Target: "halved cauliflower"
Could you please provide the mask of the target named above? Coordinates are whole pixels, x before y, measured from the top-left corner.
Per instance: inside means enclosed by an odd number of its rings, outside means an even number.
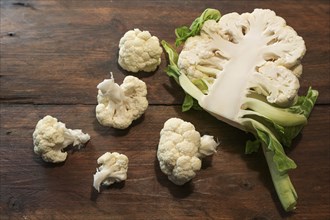
[[[291,106],[296,101],[299,87],[300,87],[298,78],[302,72],[302,66],[300,62],[306,51],[304,40],[296,32],[293,28],[287,25],[284,19],[276,15],[274,11],[267,9],[256,9],[251,13],[247,13],[239,14],[235,12],[224,15],[217,21],[212,19],[205,21],[200,31],[200,35],[188,38],[179,56],[177,65],[182,73],[186,74],[193,83],[203,79],[207,85],[206,96],[199,101],[201,106],[215,106],[210,111],[225,113],[228,106],[234,106],[240,99],[243,93],[249,93],[254,92],[262,95],[266,97],[268,102],[283,107]],[[222,99],[215,104],[214,99]]]

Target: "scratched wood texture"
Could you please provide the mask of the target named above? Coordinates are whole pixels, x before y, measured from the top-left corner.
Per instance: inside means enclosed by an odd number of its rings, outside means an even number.
[[[230,1],[118,0],[70,0],[1,0],[0,44],[1,48],[0,97],[1,102],[0,163],[0,219],[275,219],[330,219],[330,142],[329,138],[330,124],[330,46],[329,1],[316,0],[312,1]],[[153,73],[139,73],[135,75],[147,83],[150,106],[144,115],[128,129],[120,131],[103,127],[95,119],[96,85],[112,72],[119,84],[128,73],[120,68],[117,63],[119,40],[126,31],[135,28],[148,31],[162,39],[174,43],[174,28],[183,24],[187,25],[207,7],[219,9],[223,14],[231,12],[250,12],[255,8],[270,8],[285,19],[305,40],[307,52],[303,60],[304,70],[301,80],[301,95],[311,85],[321,93],[306,127],[286,153],[297,162],[298,168],[289,173],[299,196],[297,209],[290,213],[283,212],[275,193],[262,153],[244,155],[244,144],[251,136],[219,121],[204,112],[181,112],[180,104],[183,98],[183,92],[164,72],[167,62],[163,54],[161,66]],[[159,132],[166,120],[171,117],[179,117],[193,123],[198,131],[216,136],[222,142],[218,153],[204,160],[202,169],[191,182],[181,187],[173,185],[161,172],[156,157]],[[46,164],[33,153],[32,136],[37,120],[48,114],[56,117],[70,128],[79,128],[91,135],[91,141],[82,150],[70,152],[65,163],[57,165]],[[117,151],[126,154],[129,158],[128,178],[125,182],[102,188],[102,192],[98,195],[92,187],[93,174],[97,165],[95,160],[106,151]]]

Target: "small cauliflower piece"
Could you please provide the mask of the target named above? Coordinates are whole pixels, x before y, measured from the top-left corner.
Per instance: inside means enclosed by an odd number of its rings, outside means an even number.
[[[59,121],[55,118],[47,114],[43,119],[39,120],[33,133],[34,152],[38,155],[40,155],[43,160],[47,162],[57,163],[65,161],[67,157],[67,152],[62,151],[70,145],[77,146],[79,148],[87,142],[90,138],[89,134],[84,134],[81,130],[77,129],[73,130],[71,129],[67,129],[65,124]]]
[[[202,157],[209,156],[216,152],[216,150],[215,150],[219,144],[218,141],[215,141],[213,136],[209,135],[203,135],[200,140],[199,155],[199,157]]]
[[[214,140],[213,136],[205,135],[201,137],[199,132],[195,130],[194,125],[179,118],[169,118],[164,124],[164,126],[160,133],[160,139],[157,152],[157,156],[162,172],[168,176],[168,179],[177,185],[182,185],[191,180],[201,168],[201,158],[211,155],[216,152],[216,149],[219,144]]]
[[[101,184],[109,186],[110,185],[116,182],[118,182],[126,180],[127,178],[128,163],[129,161],[126,155],[115,152],[111,153],[110,152],[106,152],[101,156],[97,159],[97,162],[100,166],[96,169],[96,173],[94,175],[94,180],[93,185],[95,189],[99,192],[100,192],[100,188]]]
[[[162,49],[160,45],[159,40],[156,36],[152,36],[148,31],[141,31],[138,29],[127,31],[124,35],[120,40],[119,45],[119,55],[118,62],[121,67],[126,70],[132,72],[138,72],[140,71],[151,72],[155,70],[161,62]]]
[[[98,104],[96,107],[96,117],[100,124],[120,129],[124,129],[130,126],[132,122],[140,117],[144,113],[148,106],[147,93],[147,88],[145,83],[141,80],[136,77],[132,76],[126,76],[123,82],[120,86],[116,83],[115,84],[113,76],[111,72],[111,79],[106,79],[97,86],[98,90],[97,101],[98,99]]]

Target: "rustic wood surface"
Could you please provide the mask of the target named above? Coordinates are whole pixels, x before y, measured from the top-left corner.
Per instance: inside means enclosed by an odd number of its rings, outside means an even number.
[[[330,219],[330,76],[330,43],[329,0],[301,1],[218,1],[202,0],[198,1],[106,0],[1,0],[1,61],[0,96],[1,100],[0,167],[0,219],[201,219]],[[118,130],[101,126],[95,119],[96,85],[113,72],[119,84],[128,73],[117,66],[118,41],[126,31],[135,28],[146,30],[171,43],[175,42],[174,28],[183,24],[187,25],[207,7],[219,9],[223,14],[231,12],[250,12],[255,8],[270,8],[285,19],[305,40],[307,52],[303,60],[304,70],[301,80],[301,94],[311,85],[320,92],[317,104],[309,119],[309,123],[295,140],[291,149],[286,152],[298,164],[298,168],[289,173],[299,196],[297,209],[289,214],[283,211],[277,197],[262,153],[244,155],[244,144],[251,136],[217,120],[206,113],[193,111],[182,113],[180,106],[184,92],[163,72],[167,64],[163,54],[161,66],[153,73],[139,73],[135,75],[147,83],[150,106],[143,117],[134,122],[128,130]],[[159,132],[166,120],[171,117],[179,117],[193,123],[198,131],[216,136],[222,142],[218,153],[203,161],[203,168],[190,183],[180,187],[173,184],[161,173],[156,156]],[[79,128],[91,135],[91,141],[82,150],[70,152],[65,163],[54,165],[45,163],[33,153],[32,136],[37,121],[47,114],[56,117],[70,128]],[[106,151],[117,151],[129,157],[128,179],[122,183],[102,188],[100,195],[91,187],[96,166],[96,159]]]

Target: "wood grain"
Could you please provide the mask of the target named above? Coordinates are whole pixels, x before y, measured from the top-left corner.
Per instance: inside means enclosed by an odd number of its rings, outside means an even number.
[[[202,219],[330,219],[330,141],[329,137],[330,123],[330,37],[329,1],[322,0],[284,1],[212,1],[112,0],[70,0],[28,0],[24,1],[9,0],[1,1],[0,64],[0,219]],[[193,111],[182,113],[180,105],[184,95],[180,87],[163,72],[168,62],[163,54],[161,66],[153,73],[139,73],[135,75],[147,82],[150,106],[144,115],[127,130],[118,130],[101,126],[95,119],[96,85],[112,72],[119,84],[128,73],[117,65],[118,41],[128,29],[138,28],[149,31],[160,38],[173,43],[175,28],[183,24],[187,25],[207,7],[219,9],[223,14],[231,12],[250,12],[255,8],[270,8],[285,19],[305,40],[307,52],[303,60],[304,70],[301,80],[301,94],[305,93],[309,85],[320,91],[320,96],[307,125],[287,153],[299,166],[289,174],[299,196],[298,207],[293,213],[284,213],[277,197],[262,153],[244,155],[244,144],[251,136],[217,120],[205,112]],[[204,159],[202,169],[190,183],[181,187],[173,185],[160,170],[156,156],[159,134],[164,122],[171,117],[179,117],[193,123],[201,134],[210,134],[219,138],[221,144],[217,154]],[[54,116],[71,128],[78,128],[90,134],[92,138],[82,150],[71,150],[65,163],[54,165],[45,163],[33,153],[32,135],[37,121],[47,114]],[[128,178],[125,182],[102,188],[100,195],[91,187],[96,166],[96,159],[106,151],[116,151],[127,154],[129,161]]]

